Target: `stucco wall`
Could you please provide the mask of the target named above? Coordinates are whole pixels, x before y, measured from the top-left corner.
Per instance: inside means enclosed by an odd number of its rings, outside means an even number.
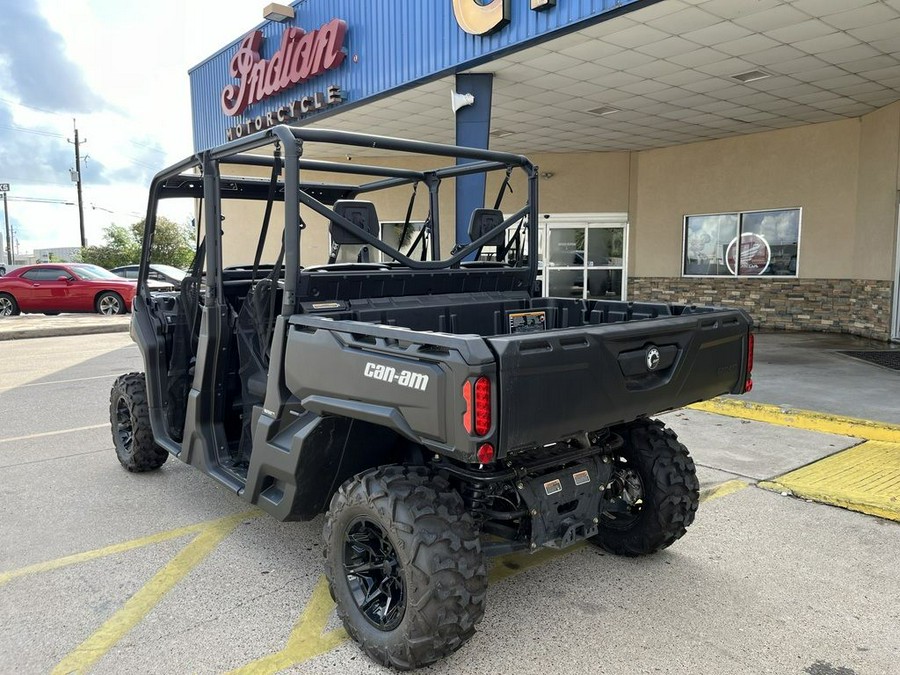
[[[641,152],[637,157],[637,211],[632,218],[631,240],[637,254],[630,274],[641,277],[680,277],[684,215],[692,214],[802,207],[799,275],[809,278],[866,278],[873,271],[855,268],[853,258],[844,252],[853,245],[857,203],[856,197],[859,156],[859,120],[848,120]],[[878,269],[877,274],[887,275],[887,269]]]
[[[891,279],[893,275],[897,228],[897,191],[900,186],[898,168],[900,160],[900,102],[860,118],[859,168],[856,219],[852,252],[854,278]]]

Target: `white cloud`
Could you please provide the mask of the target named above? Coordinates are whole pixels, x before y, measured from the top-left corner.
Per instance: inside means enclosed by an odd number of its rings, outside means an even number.
[[[10,29],[28,31],[13,57],[0,50],[0,137],[13,140],[4,146],[15,149],[14,160],[0,156],[0,182],[12,183],[10,211],[22,252],[36,248],[79,245],[78,213],[75,206],[18,201],[22,197],[75,202],[76,191],[69,174],[75,158],[67,138],[73,138],[72,117],[76,118],[81,137],[88,139],[81,152],[89,157],[83,169],[83,201],[88,242],[99,243],[103,228],[112,222],[131,223],[145,212],[149,179],[156,171],[192,153],[192,135],[188,69],[261,23],[263,4],[207,0],[157,0],[151,3],[125,3],[108,0],[37,0],[38,17],[22,15]],[[57,65],[56,72],[47,72],[47,61]]]

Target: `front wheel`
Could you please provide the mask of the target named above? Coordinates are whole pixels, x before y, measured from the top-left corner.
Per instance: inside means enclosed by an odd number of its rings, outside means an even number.
[[[486,568],[477,529],[460,496],[444,478],[432,475],[423,467],[384,466],[358,475],[344,483],[332,499],[324,526],[326,577],[344,627],[370,657],[380,664],[405,671],[424,666],[452,653],[474,635],[475,625],[483,617],[487,580]]]
[[[124,468],[131,472],[144,472],[159,469],[168,457],[168,452],[155,443],[151,427],[144,373],[128,373],[117,378],[111,390],[110,399],[110,417],[112,436],[118,459]]]
[[[0,293],[0,318],[18,315],[20,312],[18,304],[13,296],[7,293]]]
[[[656,420],[640,419],[616,430],[624,438],[624,446],[615,456],[612,476],[604,495],[598,534],[590,539],[592,543],[614,554],[626,556],[635,556],[653,553],[669,546],[684,535],[688,526],[693,522],[699,503],[699,484],[694,463],[685,446],[678,441],[675,433]]]
[[[123,299],[117,292],[107,291],[100,294],[97,298],[95,304],[95,308],[98,313],[105,315],[116,315],[125,313],[125,304]]]

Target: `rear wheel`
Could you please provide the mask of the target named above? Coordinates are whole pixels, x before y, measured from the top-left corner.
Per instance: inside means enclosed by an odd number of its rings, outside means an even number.
[[[125,313],[125,305],[123,299],[117,292],[107,291],[99,294],[95,302],[95,308],[98,313],[106,315],[116,315]]]
[[[683,536],[694,519],[699,503],[699,485],[694,464],[685,446],[678,441],[675,433],[656,420],[640,419],[617,430],[622,436],[625,444],[614,459],[613,474],[604,496],[604,506],[600,516],[599,533],[589,541],[602,548],[617,555],[634,556],[652,553],[667,547]]]
[[[18,315],[20,312],[19,307],[14,297],[7,293],[0,293],[0,318],[8,316]]]
[[[169,452],[155,444],[151,426],[146,391],[144,373],[130,373],[118,377],[112,388],[110,396],[110,418],[113,440],[118,458],[123,467],[130,472],[143,472],[155,470],[161,467],[168,457]]]
[[[347,481],[333,497],[324,527],[326,574],[338,613],[347,631],[371,658],[383,665],[406,670],[425,666],[455,651],[471,637],[484,612],[487,576],[478,532],[459,495],[444,478],[431,475],[424,467],[385,466],[365,472]]]

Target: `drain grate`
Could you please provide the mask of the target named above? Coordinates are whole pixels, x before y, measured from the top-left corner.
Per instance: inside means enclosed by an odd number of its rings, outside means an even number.
[[[840,351],[839,353],[880,366],[900,371],[900,350],[880,350],[876,351]]]

